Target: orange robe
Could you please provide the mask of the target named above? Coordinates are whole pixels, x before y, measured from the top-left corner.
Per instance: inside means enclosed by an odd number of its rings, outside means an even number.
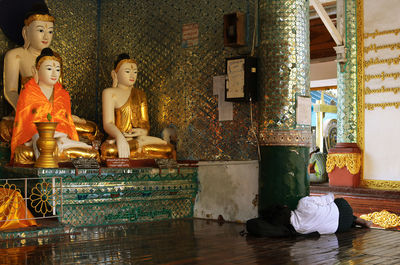
[[[57,82],[54,86],[52,100],[49,101],[43,93],[38,85],[32,77],[23,87],[18,100],[11,144],[11,161],[13,160],[15,148],[31,139],[33,135],[37,133],[37,130],[34,122],[45,122],[49,121],[47,117],[49,113],[52,117],[51,122],[58,122],[56,129],[56,131],[67,134],[70,139],[77,141],[79,140],[78,136],[71,114],[70,94],[64,89],[63,89],[61,84]]]
[[[23,228],[31,226],[37,226],[37,222],[33,219],[34,217],[31,213],[26,207],[25,201],[21,195],[18,191],[14,189],[4,188],[0,188],[0,230]]]

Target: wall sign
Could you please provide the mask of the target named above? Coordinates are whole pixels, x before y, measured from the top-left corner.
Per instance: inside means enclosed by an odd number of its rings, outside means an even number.
[[[182,28],[182,47],[185,48],[196,46],[199,44],[199,28],[198,23],[191,23],[189,24],[184,24]]]

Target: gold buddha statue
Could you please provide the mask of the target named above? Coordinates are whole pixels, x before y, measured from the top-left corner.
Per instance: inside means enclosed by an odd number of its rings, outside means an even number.
[[[102,97],[103,129],[109,134],[109,139],[104,142],[101,147],[101,158],[103,161],[109,158],[151,159],[154,158],[169,158],[176,159],[176,153],[173,146],[160,138],[148,136],[150,125],[148,115],[148,108],[146,96],[144,92],[135,88],[134,85],[137,79],[138,68],[136,61],[132,59],[126,54],[120,54],[114,65],[114,69],[111,73],[113,84],[111,88],[103,89]]]
[[[81,157],[99,159],[99,153],[91,146],[79,141],[78,135],[72,118],[70,98],[68,93],[58,81],[62,71],[62,64],[61,57],[49,48],[44,48],[36,59],[34,77],[29,80],[21,91],[16,108],[16,112],[11,143],[11,158],[14,164],[30,164],[34,162],[34,157],[38,158],[39,152],[35,142],[39,139],[36,127],[34,123],[39,122],[53,121],[58,123],[56,129],[55,136],[58,150],[55,152],[58,162],[65,162],[72,158]]]
[[[43,49],[50,46],[54,32],[54,23],[55,19],[50,15],[46,6],[40,5],[35,5],[32,11],[27,14],[24,22],[24,26],[22,30],[22,34],[24,41],[23,47],[14,48],[6,53],[4,61],[4,95],[15,111],[19,95],[18,93],[19,79],[20,77],[22,87],[27,81],[31,79],[33,70],[35,65],[35,61]],[[89,143],[96,139],[102,139],[96,124],[73,115],[73,119],[77,130],[81,139]],[[0,123],[0,139],[5,142],[10,142],[13,128],[14,116],[3,117]]]

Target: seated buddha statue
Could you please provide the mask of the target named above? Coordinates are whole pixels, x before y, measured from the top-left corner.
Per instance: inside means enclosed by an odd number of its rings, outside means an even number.
[[[39,151],[36,145],[38,134],[36,127],[34,123],[39,122],[53,121],[58,123],[56,128],[55,137],[57,141],[57,150],[55,155],[58,162],[65,162],[72,158],[82,157],[99,159],[98,151],[85,143],[79,141],[78,135],[71,114],[71,106],[69,94],[58,81],[62,70],[62,66],[61,57],[49,48],[44,48],[36,59],[34,76],[26,83],[21,91],[17,104],[11,143],[11,160],[16,164],[31,164],[39,155]]]
[[[103,161],[109,158],[151,159],[154,158],[176,158],[176,153],[173,146],[160,138],[148,136],[150,125],[148,115],[148,108],[146,96],[144,92],[134,87],[137,77],[138,69],[136,61],[132,59],[126,54],[120,54],[114,65],[114,69],[111,73],[113,84],[111,88],[104,89],[102,93],[102,101],[103,127],[105,131],[109,135],[109,139],[104,142],[101,147],[101,157]]]
[[[46,5],[35,5],[31,11],[27,13],[24,22],[24,26],[22,29],[22,34],[24,41],[23,47],[18,47],[10,50],[5,54],[4,63],[4,94],[6,99],[15,110],[19,95],[19,78],[22,78],[20,83],[22,88],[26,82],[32,78],[32,70],[35,65],[35,61],[41,52],[43,48],[49,47],[53,38],[54,30],[54,17],[50,15]],[[96,124],[73,115],[72,117],[80,137],[90,142],[96,139],[100,139],[98,128]],[[5,142],[10,142],[13,128],[14,116],[6,116],[0,122],[0,139]]]

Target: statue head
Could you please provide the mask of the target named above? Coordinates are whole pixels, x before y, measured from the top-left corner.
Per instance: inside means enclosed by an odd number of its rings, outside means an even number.
[[[114,63],[114,71],[113,69],[111,73],[113,80],[113,87],[115,87],[119,84],[129,87],[133,86],[137,79],[138,68],[137,67],[137,62],[133,59],[130,58],[128,54],[123,53],[119,55],[117,59]]]
[[[44,48],[49,47],[51,43],[54,31],[54,17],[49,14],[49,11],[45,5],[35,5],[30,12],[26,14],[24,22],[24,26],[22,30],[22,34],[24,41],[24,48],[32,47],[33,48],[40,51]]]
[[[37,57],[35,67],[35,80],[39,85],[42,83],[49,86],[54,86],[58,81],[61,74],[62,65],[62,61],[60,56],[55,52],[54,52],[49,48],[44,48],[39,56]]]

